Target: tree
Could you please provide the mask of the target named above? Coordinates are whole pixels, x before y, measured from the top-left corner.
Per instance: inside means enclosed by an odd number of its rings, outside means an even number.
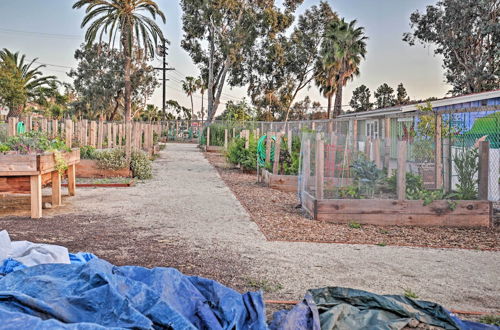
[[[26,61],[26,56],[22,55],[18,52],[14,53],[5,48],[0,51],[0,67],[2,72],[1,76],[0,89],[4,94],[0,96],[9,107],[9,112],[7,118],[12,117],[19,116],[23,110],[27,101],[33,100],[37,97],[37,93],[41,87],[47,86],[57,78],[54,76],[44,76],[40,69],[45,67],[45,65],[35,65],[37,58],[30,61]]]
[[[183,120],[181,119],[191,120],[191,113],[188,108],[181,106],[177,101],[173,100],[168,100],[166,103],[166,108],[174,112],[176,114],[175,115],[171,112],[166,115],[169,120]]]
[[[242,99],[244,100],[238,102],[228,101],[225,109],[223,113],[215,119],[220,120],[243,122],[252,120],[254,117],[254,109],[247,103],[246,99]]]
[[[396,104],[396,100],[394,96],[394,89],[389,86],[385,83],[380,86],[377,89],[374,93],[374,95],[376,99],[377,107],[380,108],[384,108],[393,106]]]
[[[197,83],[195,78],[193,77],[188,76],[182,82],[182,86],[183,90],[190,99],[191,103],[191,117],[194,117],[194,111],[193,94],[196,92],[197,88]]]
[[[342,91],[348,80],[359,74],[359,67],[361,60],[365,58],[366,52],[366,40],[368,39],[364,34],[364,27],[356,27],[356,20],[349,22],[343,20],[333,20],[326,26],[325,35],[321,48],[322,61],[323,63],[322,68],[328,71],[333,70],[336,72],[336,84],[334,112],[334,117],[340,115],[342,110]]]
[[[181,45],[189,53],[195,64],[199,66],[208,83],[208,110],[206,126],[210,124],[214,117],[220,103],[220,97],[227,80],[230,86],[242,86],[247,83],[247,75],[244,69],[252,55],[257,39],[274,35],[287,29],[293,22],[293,13],[297,7],[304,0],[288,0],[283,3],[283,10],[275,4],[275,0],[260,1],[248,0],[221,0],[215,1],[181,0],[182,16],[184,35]]]
[[[358,112],[365,111],[372,109],[373,105],[374,104],[370,102],[371,94],[370,90],[364,85],[362,85],[358,87],[353,91],[353,94],[349,104],[350,104],[354,111]]]
[[[400,83],[397,88],[396,103],[398,105],[405,105],[409,103],[410,99],[407,94],[407,92],[403,84],[404,83]]]
[[[261,40],[255,47],[255,51],[252,52],[252,58],[248,63],[248,93],[254,105],[261,107],[267,107],[273,116],[286,121],[290,119],[291,107],[300,91],[308,87],[315,77],[316,65],[321,59],[319,51],[324,34],[325,27],[331,20],[339,19],[327,2],[323,1],[317,6],[313,6],[298,17],[297,23],[291,32],[285,31]]]
[[[90,25],[85,35],[85,39],[89,47],[98,39],[101,44],[103,40],[103,36],[107,35],[109,38],[108,44],[113,44],[117,34],[120,34],[120,41],[124,57],[124,93],[127,151],[127,157],[130,157],[131,147],[131,130],[132,108],[132,58],[134,54],[134,44],[137,43],[138,48],[142,50],[144,57],[154,56],[155,50],[159,43],[163,43],[165,39],[161,30],[155,21],[157,16],[161,18],[164,24],[166,21],[165,16],[156,3],[152,0],[78,0],[72,7],[78,9],[86,6],[86,15],[83,20],[81,26],[83,29],[88,23]],[[144,15],[144,13],[151,15],[152,19]]]
[[[70,71],[68,76],[74,79],[73,83],[78,99],[74,104],[76,111],[79,116],[83,115],[88,118],[94,119],[100,116],[113,121],[118,118],[125,118],[124,107],[124,96],[125,80],[123,67],[124,59],[124,54],[119,50],[111,47],[104,43],[88,46],[82,45],[81,49],[76,50],[74,57],[78,62],[77,68]],[[133,56],[131,83],[132,88],[131,101],[139,110],[144,107],[158,85],[154,68],[146,64],[140,56]]]
[[[498,0],[441,0],[435,5],[427,6],[426,13],[413,12],[410,17],[410,24],[412,32],[403,34],[403,40],[413,45],[418,41],[425,45],[431,45],[435,47],[435,54],[443,55],[446,81],[454,88],[450,91],[455,95],[465,94],[492,90],[500,88],[500,53],[497,48],[500,43],[500,33],[498,27],[500,5]]]

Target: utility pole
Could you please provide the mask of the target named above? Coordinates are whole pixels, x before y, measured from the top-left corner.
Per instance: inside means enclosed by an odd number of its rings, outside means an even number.
[[[175,70],[175,68],[167,68],[166,56],[168,55],[166,43],[166,39],[163,40],[163,45],[159,47],[158,48],[158,55],[162,56],[163,60],[163,64],[162,68],[155,68],[155,70],[159,70],[162,71],[163,75],[163,82],[162,101],[162,110],[165,115],[166,111],[166,81],[169,81],[166,77],[166,72],[169,71]]]

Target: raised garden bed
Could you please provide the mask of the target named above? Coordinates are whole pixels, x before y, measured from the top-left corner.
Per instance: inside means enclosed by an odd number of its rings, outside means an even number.
[[[492,223],[492,203],[488,201],[466,201],[462,200],[450,201],[435,201],[425,206],[422,200],[372,200],[326,199],[318,200],[305,191],[302,195],[302,205],[305,211],[315,220],[333,223],[349,223],[354,221],[360,224],[365,224],[387,226],[395,225],[418,226],[474,227],[490,227]]]
[[[267,186],[273,189],[276,189],[281,191],[292,192],[297,192],[298,188],[298,175],[280,175],[274,174],[265,169],[261,173],[262,182]]]
[[[0,154],[0,193],[9,194],[31,194],[31,218],[42,218],[42,186],[52,183],[52,204],[54,207],[62,204],[61,195],[61,174],[58,165],[54,151],[41,154]],[[68,152],[60,152],[60,155],[67,167],[65,174],[68,178],[68,189],[71,196],[75,195],[76,164],[80,161],[80,149],[73,149]]]
[[[82,159],[76,168],[77,170],[77,178],[103,178],[126,177],[132,177],[132,173],[130,168],[125,168],[117,170],[111,170],[103,169],[99,168],[97,160],[87,159]]]

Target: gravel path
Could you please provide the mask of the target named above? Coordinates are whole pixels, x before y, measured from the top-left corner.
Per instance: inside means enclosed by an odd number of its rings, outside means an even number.
[[[129,226],[136,227],[138,233],[150,231],[169,242],[174,239],[196,250],[205,252],[207,264],[212,260],[209,251],[214,250],[213,258],[225,258],[220,253],[236,254],[240,257],[232,263],[244,264],[249,274],[241,274],[249,286],[267,287],[266,299],[300,299],[308,288],[327,286],[346,286],[386,294],[402,294],[405,289],[410,289],[422,299],[431,300],[453,309],[494,312],[500,311],[500,252],[447,249],[437,249],[334,244],[273,242],[267,241],[241,205],[213,168],[193,144],[169,144],[154,165],[154,179],[131,188],[119,189],[79,189],[77,198],[72,199],[72,212],[89,213],[123,218]]]

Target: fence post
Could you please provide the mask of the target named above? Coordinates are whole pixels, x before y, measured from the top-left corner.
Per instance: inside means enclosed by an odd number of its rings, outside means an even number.
[[[385,137],[384,164],[386,169],[387,167],[388,175],[388,176],[392,176],[389,170],[390,166],[391,145],[391,118],[385,118]]]
[[[106,125],[107,131],[107,148],[113,148],[112,133],[112,125],[111,123],[107,123]]]
[[[206,144],[206,150],[208,153],[208,151],[210,144],[210,126],[208,126],[207,129]]]
[[[315,168],[315,177],[316,195],[316,199],[319,200],[323,199],[324,181],[324,142],[321,137],[320,132],[316,136],[316,150],[315,157],[316,155]]]
[[[224,132],[224,147],[227,151],[228,145],[228,129],[225,129]]]
[[[292,130],[288,130],[287,134],[288,150],[291,156],[292,150],[293,133],[293,131]]]
[[[452,159],[450,158],[451,152],[451,138],[447,137],[443,139],[443,157],[442,161],[443,167],[443,183],[444,189],[446,192],[450,192],[452,187],[451,188],[451,183],[450,176],[452,169]]]
[[[65,138],[66,146],[70,148],[72,147],[72,138],[73,134],[72,125],[73,123],[71,119],[67,119],[65,122]]]
[[[245,145],[245,149],[249,149],[250,131],[248,130],[244,130]]]
[[[48,127],[47,119],[43,118],[41,122],[41,128],[42,132],[47,133],[47,125]]]
[[[303,175],[303,179],[301,182],[301,191],[307,191],[309,181],[310,173],[310,141],[308,137],[307,137],[305,142],[304,143],[304,156]]]
[[[90,124],[90,145],[95,148],[97,143],[97,124],[95,121],[91,121]]]
[[[57,119],[53,119],[52,122],[52,137],[54,138],[58,137],[59,133],[58,119],[57,121]]]
[[[397,174],[397,196],[398,200],[406,200],[406,171],[407,149],[407,141],[398,141],[398,151]]]
[[[478,180],[479,178],[478,187],[478,194],[479,200],[488,200],[489,188],[489,141],[479,141],[479,161]]]
[[[273,174],[278,175],[279,168],[279,164],[281,147],[281,133],[278,133],[276,137],[275,148],[274,160],[273,165]]]
[[[266,138],[266,159],[265,157],[266,166],[269,162],[270,164],[271,156],[271,152],[272,136],[272,132],[268,132]]]
[[[357,138],[358,132],[358,122],[357,120],[353,120],[353,158],[355,159],[357,158],[358,144]]]
[[[101,149],[103,148],[104,130],[104,124],[102,118],[100,118],[99,121],[98,134],[97,145],[97,149]]]
[[[374,157],[375,163],[378,169],[383,169],[383,166],[381,158],[380,147],[380,139],[378,138],[376,139],[375,139],[373,143],[374,153]]]
[[[9,137],[16,136],[17,132],[17,125],[18,119],[14,117],[10,117],[8,123],[8,135]]]
[[[442,150],[442,116],[439,114],[437,114],[435,120],[435,150],[435,189],[443,189],[443,173]]]

